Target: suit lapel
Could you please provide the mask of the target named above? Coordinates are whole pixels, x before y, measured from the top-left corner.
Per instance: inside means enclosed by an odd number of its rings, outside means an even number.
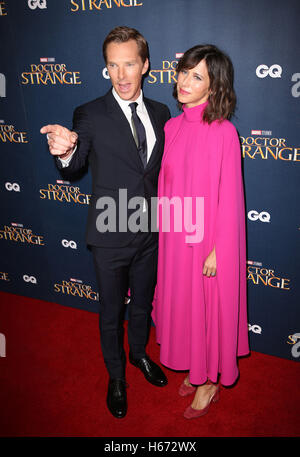
[[[156,115],[155,111],[151,105],[145,97],[144,99],[144,103],[146,107],[148,113],[155,133],[156,139],[155,145],[154,146],[149,160],[147,164],[146,169],[148,169],[152,167],[160,157],[162,149],[162,143],[164,138],[162,126],[160,125]]]

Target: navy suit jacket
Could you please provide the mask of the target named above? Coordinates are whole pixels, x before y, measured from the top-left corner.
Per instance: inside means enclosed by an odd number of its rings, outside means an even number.
[[[78,135],[77,149],[72,158],[68,167],[62,168],[61,162],[56,158],[56,163],[64,178],[70,180],[80,170],[85,167],[87,159],[91,168],[92,182],[92,193],[88,213],[86,236],[87,244],[94,246],[113,247],[127,246],[137,234],[119,228],[119,189],[127,189],[127,201],[133,197],[144,197],[150,205],[150,199],[157,196],[157,190],[158,178],[164,146],[164,126],[170,115],[168,107],[163,104],[144,97],[144,101],[156,136],[156,142],[146,168],[144,168],[135,143],[129,123],[115,98],[111,90],[103,96],[76,108],[73,117],[73,129]],[[96,204],[99,197],[112,197],[116,203],[116,232],[107,231],[102,233],[97,229],[96,220],[100,213],[107,208],[97,209]],[[136,209],[127,210],[127,219],[133,213]],[[157,236],[156,232],[153,236]]]

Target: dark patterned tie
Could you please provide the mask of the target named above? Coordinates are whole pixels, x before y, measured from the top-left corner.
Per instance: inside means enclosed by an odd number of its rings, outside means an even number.
[[[146,132],[143,124],[138,116],[136,110],[137,104],[138,103],[134,102],[129,104],[132,113],[132,117],[131,121],[133,129],[133,134],[138,150],[140,156],[145,169],[147,162],[147,149]]]

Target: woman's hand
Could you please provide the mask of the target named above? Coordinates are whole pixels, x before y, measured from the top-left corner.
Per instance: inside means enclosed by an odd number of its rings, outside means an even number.
[[[206,259],[204,263],[203,270],[203,275],[205,275],[208,277],[217,275],[216,274],[216,267],[217,269],[216,263],[216,259],[215,246]]]

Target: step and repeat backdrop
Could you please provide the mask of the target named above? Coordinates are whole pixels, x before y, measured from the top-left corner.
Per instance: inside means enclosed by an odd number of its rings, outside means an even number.
[[[73,182],[64,181],[48,151],[46,138],[38,132],[44,124],[55,123],[71,128],[72,113],[76,106],[106,93],[110,85],[102,54],[102,42],[109,31],[117,25],[125,25],[139,29],[149,42],[151,67],[143,85],[144,95],[168,104],[173,117],[179,114],[172,92],[176,76],[175,67],[180,54],[194,45],[208,43],[217,45],[231,57],[235,70],[235,86],[238,102],[233,122],[240,136],[246,199],[249,336],[252,350],[300,361],[300,322],[299,299],[299,205],[298,188],[300,161],[300,68],[299,27],[300,5],[298,0],[254,0],[250,2],[229,0],[0,0],[0,138],[1,156],[0,183],[1,201],[0,224],[0,290],[57,303],[94,312],[98,312],[98,293],[91,253],[85,243],[85,225],[91,189],[91,177],[88,169]]]

